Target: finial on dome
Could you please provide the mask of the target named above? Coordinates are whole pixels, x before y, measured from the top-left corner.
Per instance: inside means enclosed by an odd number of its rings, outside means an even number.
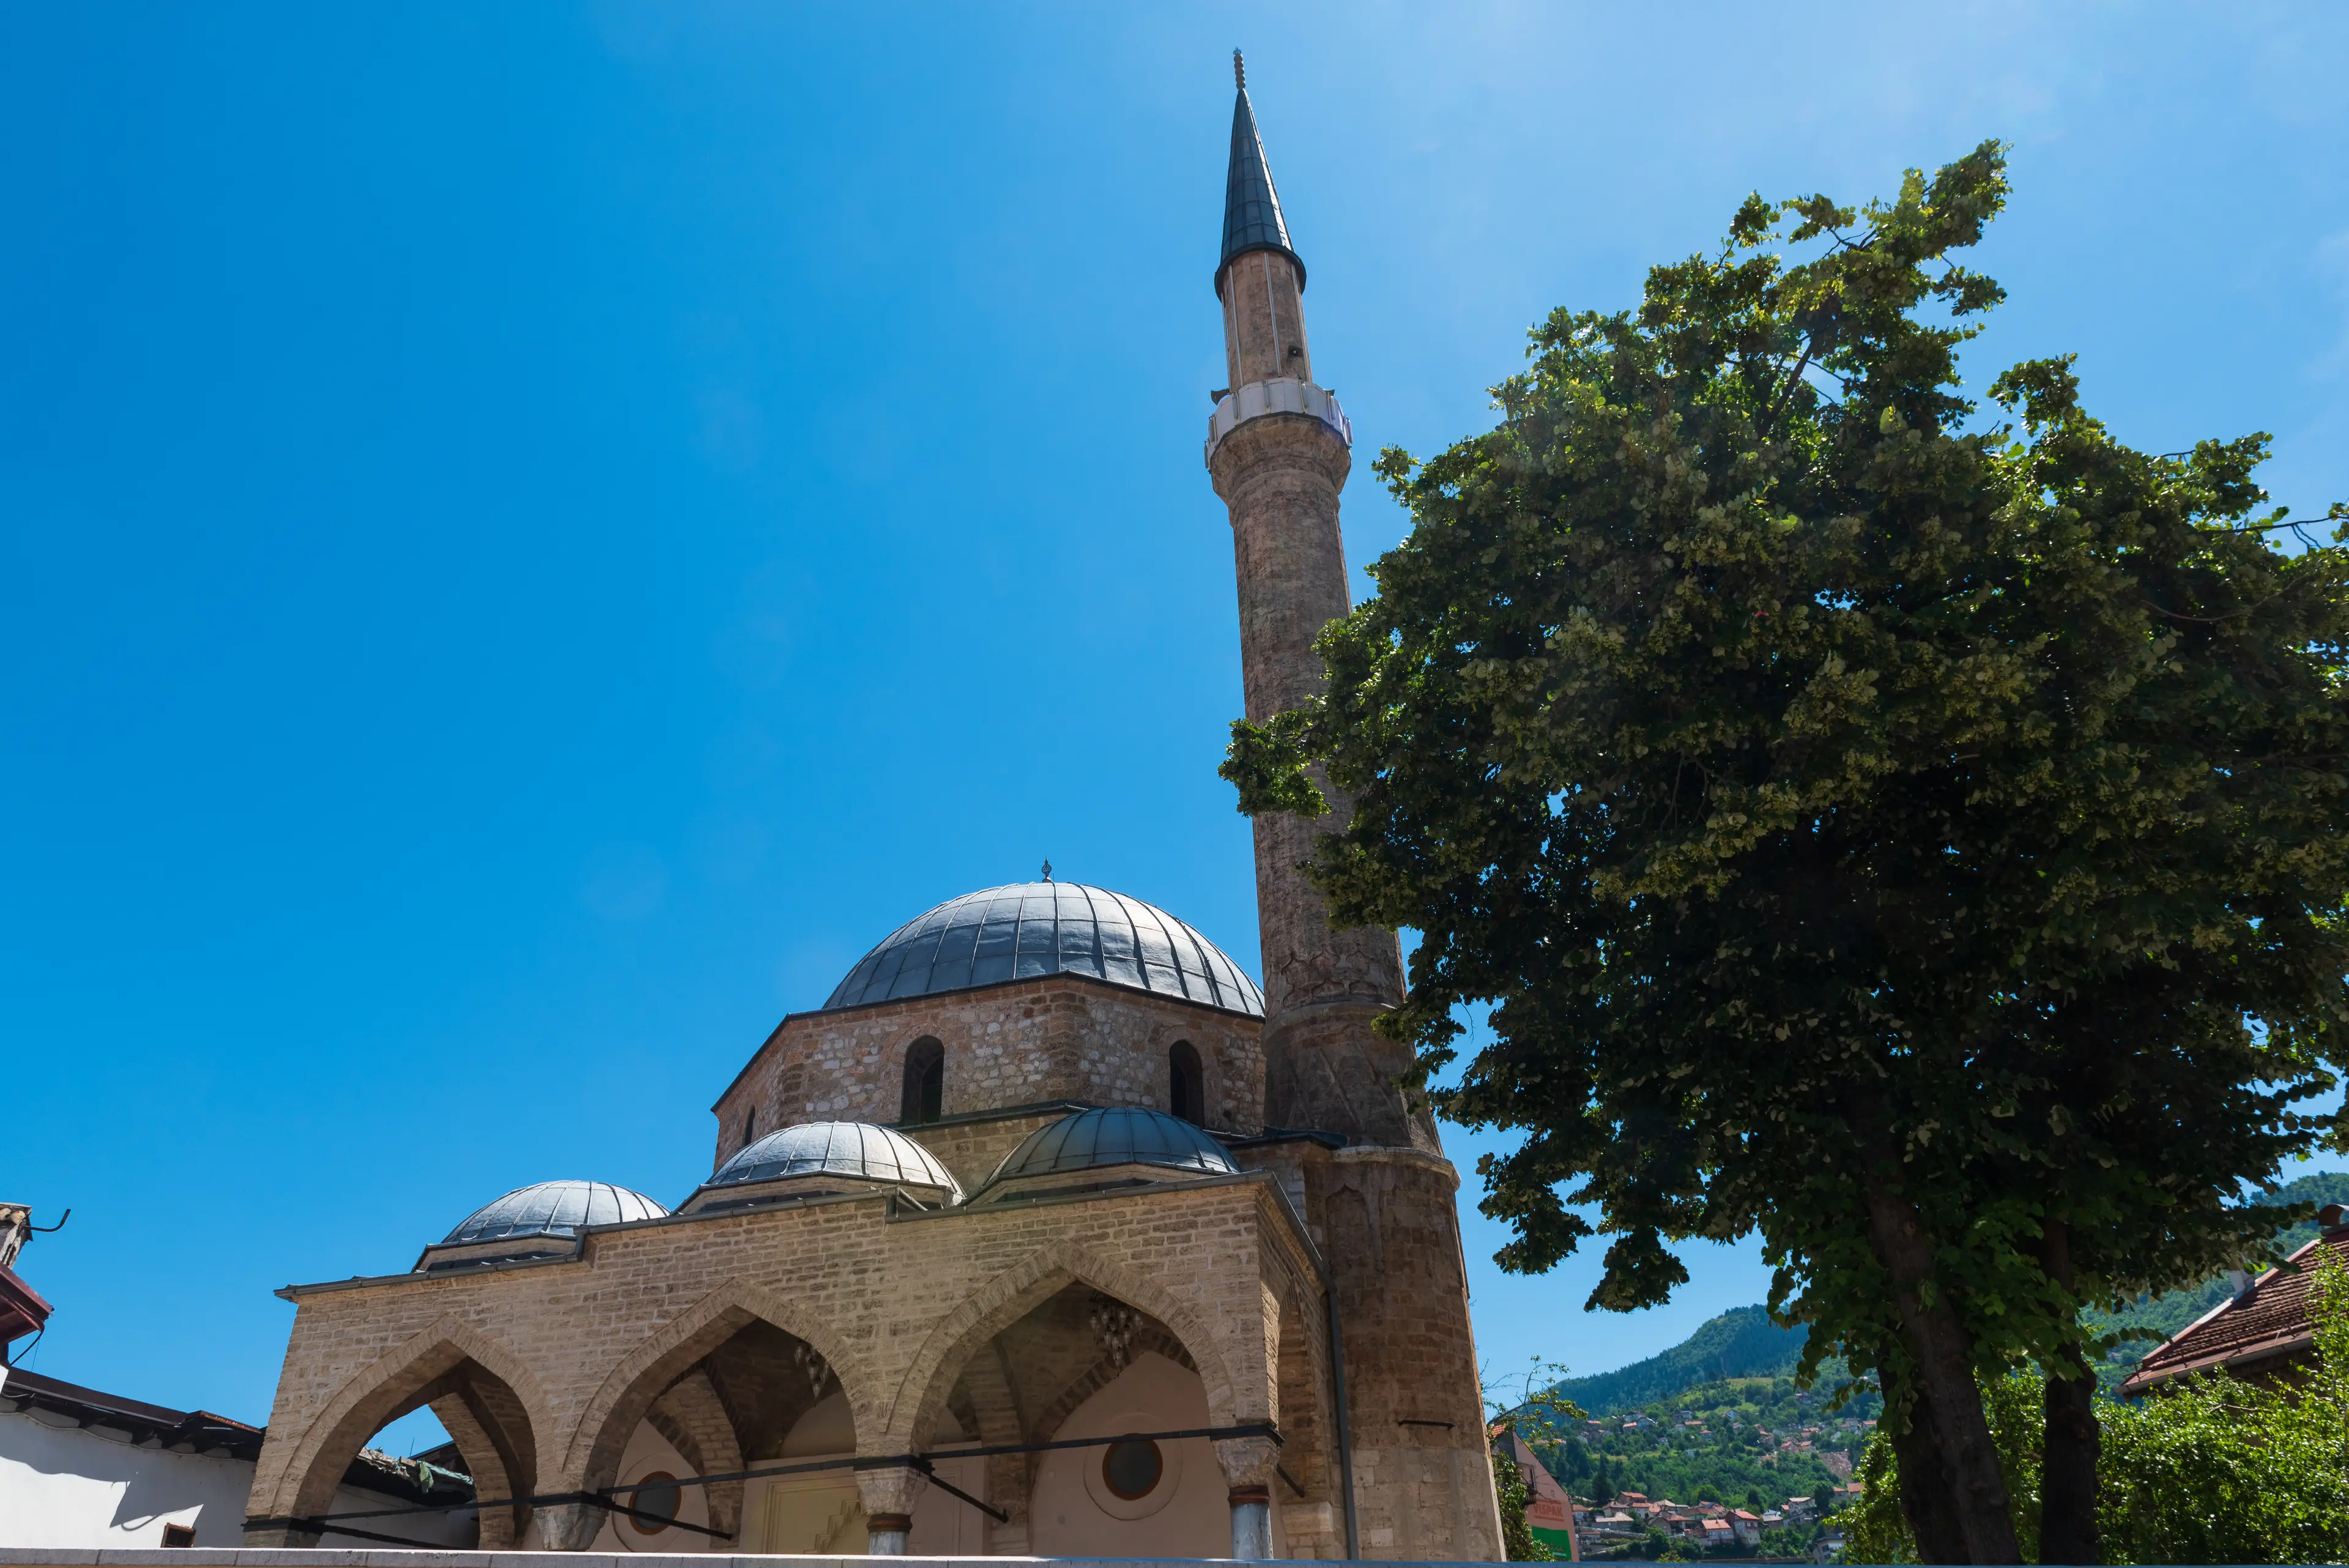
[[[1047,859],[1042,862],[1041,872],[1042,880],[1048,883],[1052,880],[1052,868],[1050,861]]]
[[[1242,53],[1238,48],[1235,48],[1233,55],[1236,86],[1239,90],[1245,90],[1246,86],[1244,60]]]

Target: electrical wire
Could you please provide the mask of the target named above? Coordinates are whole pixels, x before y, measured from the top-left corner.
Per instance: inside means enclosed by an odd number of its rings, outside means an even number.
[[[906,1468],[921,1470],[944,1490],[993,1514],[997,1511],[936,1477],[934,1460],[1103,1447],[1135,1441],[1171,1441],[1201,1437],[1211,1440],[1267,1436],[1278,1447],[1284,1440],[1273,1423],[1257,1422],[1223,1427],[1056,1440],[1039,1443],[977,1446],[917,1454],[837,1459],[686,1477],[660,1483],[664,1487],[708,1486],[736,1481],[844,1469],[858,1470]],[[486,1510],[493,1508],[583,1503],[647,1518],[656,1518],[616,1501],[617,1494],[642,1490],[634,1484],[542,1495],[302,1516],[247,1517],[246,1529],[289,1528],[342,1530],[336,1521]]]

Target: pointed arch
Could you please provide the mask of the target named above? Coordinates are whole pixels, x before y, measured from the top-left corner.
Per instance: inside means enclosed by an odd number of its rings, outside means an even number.
[[[731,1473],[745,1468],[739,1437],[723,1400],[706,1370],[695,1369],[685,1374],[655,1400],[645,1418],[698,1474]],[[739,1533],[744,1483],[739,1480],[709,1484],[705,1492],[710,1525],[732,1538]]]
[[[754,1321],[761,1321],[806,1343],[822,1355],[839,1383],[860,1436],[879,1427],[879,1414],[862,1360],[831,1324],[811,1308],[754,1282],[738,1278],[723,1282],[643,1341],[614,1367],[585,1407],[565,1445],[562,1484],[586,1489],[613,1485],[628,1438],[665,1391],[692,1366]]]
[[[988,1281],[932,1329],[899,1380],[886,1423],[874,1428],[874,1438],[909,1449],[936,1429],[954,1384],[968,1359],[998,1334],[1071,1282],[1088,1284],[1157,1318],[1180,1340],[1201,1376],[1213,1425],[1268,1417],[1269,1389],[1247,1390],[1235,1386],[1225,1351],[1195,1310],[1144,1274],[1065,1241],[1041,1246]]]
[[[268,1499],[256,1499],[252,1512],[264,1517],[313,1517],[330,1509],[336,1490],[364,1441],[386,1424],[448,1392],[451,1378],[470,1362],[502,1384],[519,1404],[528,1431],[509,1437],[530,1439],[534,1449],[549,1432],[548,1405],[542,1383],[523,1358],[509,1346],[451,1314],[444,1316],[348,1377],[291,1442],[276,1467]]]
[[[429,1407],[458,1449],[464,1473],[472,1479],[475,1498],[502,1499],[523,1498],[535,1494],[533,1458],[519,1451],[474,1390],[454,1389],[431,1400]],[[527,1527],[530,1511],[525,1504],[484,1510],[479,1511],[477,1549],[486,1551],[511,1550]]]

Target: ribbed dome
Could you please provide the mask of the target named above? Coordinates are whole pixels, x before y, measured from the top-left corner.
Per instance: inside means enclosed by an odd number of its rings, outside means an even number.
[[[855,1122],[826,1121],[792,1126],[761,1137],[730,1158],[707,1185],[713,1188],[742,1185],[794,1176],[826,1174],[875,1182],[942,1189],[959,1199],[962,1193],[953,1176],[926,1148],[892,1128]]]
[[[1007,1180],[1128,1164],[1140,1164],[1204,1174],[1232,1174],[1238,1169],[1220,1145],[1199,1128],[1164,1113],[1144,1108],[1090,1109],[1063,1117],[1032,1133],[1006,1157],[987,1183],[989,1187]]]
[[[1078,974],[1260,1017],[1264,1005],[1258,987],[1223,952],[1188,924],[1141,900],[1086,885],[1050,881],[1011,885],[974,892],[940,905],[905,925],[865,955],[823,1003],[826,1010],[961,990],[1014,979],[1058,973]]]
[[[460,1245],[533,1236],[574,1237],[580,1227],[660,1218],[669,1211],[644,1195],[605,1183],[578,1180],[557,1180],[535,1184],[512,1190],[475,1211],[448,1236],[442,1245]]]

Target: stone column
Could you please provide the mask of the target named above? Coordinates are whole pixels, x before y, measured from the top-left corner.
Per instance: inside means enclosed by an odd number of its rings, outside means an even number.
[[[533,1519],[543,1550],[556,1552],[584,1552],[591,1548],[608,1514],[607,1511],[590,1503],[574,1501],[546,1505],[534,1511]]]
[[[1231,1557],[1237,1561],[1270,1561],[1273,1557],[1271,1539],[1269,1488],[1255,1486],[1235,1489],[1228,1493],[1231,1519]]]
[[[891,1466],[855,1472],[868,1533],[868,1553],[874,1555],[905,1555],[916,1500],[926,1483],[926,1478],[909,1466]]]
[[[1270,1516],[1270,1485],[1276,1470],[1277,1450],[1268,1437],[1216,1439],[1213,1445],[1227,1484],[1233,1559],[1240,1561],[1268,1561],[1273,1559]]]

